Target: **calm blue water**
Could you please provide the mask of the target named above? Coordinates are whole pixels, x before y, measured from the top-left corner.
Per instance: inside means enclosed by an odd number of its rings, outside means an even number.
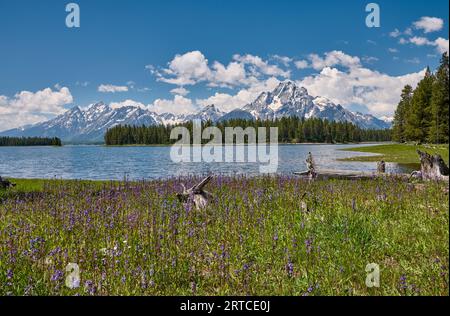
[[[116,147],[94,146],[65,146],[63,147],[0,147],[0,175],[9,177],[22,178],[51,178],[74,179],[122,179],[126,176],[130,179],[144,179],[161,178],[193,174],[203,174],[211,172],[217,174],[238,174],[259,175],[259,163],[173,163],[170,158],[170,147]],[[335,159],[356,156],[373,155],[369,154],[341,151],[337,149],[354,147],[354,145],[308,145],[279,145],[279,161],[277,174],[291,174],[295,171],[302,171],[306,169],[304,161],[308,152],[312,152],[318,168],[342,170],[376,171],[376,163],[350,162],[340,162]],[[387,164],[387,172],[397,172],[410,171],[396,164]]]

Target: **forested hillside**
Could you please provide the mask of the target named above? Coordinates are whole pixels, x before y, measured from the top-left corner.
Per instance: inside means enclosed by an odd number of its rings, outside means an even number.
[[[244,120],[239,119],[216,123],[208,122],[203,123],[203,128],[214,125],[218,127],[222,133],[223,141],[225,141],[225,127],[241,127],[244,129],[248,127],[267,127],[266,131],[267,140],[269,137],[269,127],[278,127],[278,140],[282,143],[302,143],[306,142],[325,143],[341,143],[371,141],[389,141],[391,138],[391,130],[370,130],[362,129],[353,124],[346,122],[330,122],[325,120],[315,119],[309,119],[305,120],[295,117],[288,118],[283,118],[272,121]],[[162,125],[154,126],[139,126],[120,125],[109,129],[105,135],[105,143],[108,145],[123,145],[140,144],[144,145],[157,144],[171,144],[177,140],[170,140],[170,133],[173,127],[178,126],[184,126],[192,133],[192,122],[173,126],[166,126]],[[209,140],[203,140],[204,144]]]
[[[61,146],[61,139],[57,138],[29,137],[0,137],[0,146]]]

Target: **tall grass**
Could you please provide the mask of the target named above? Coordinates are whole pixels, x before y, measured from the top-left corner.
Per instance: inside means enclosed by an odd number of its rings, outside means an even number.
[[[449,202],[441,184],[431,183],[416,187],[396,180],[320,181],[310,183],[301,179],[281,176],[252,178],[240,177],[217,177],[207,186],[217,197],[206,209],[198,211],[177,201],[175,193],[181,190],[179,183],[193,184],[198,178],[173,179],[147,182],[117,182],[105,183],[46,181],[42,189],[33,194],[8,195],[0,205],[0,295],[448,295],[449,229]],[[369,262],[379,264],[381,271],[379,288],[366,286],[366,266]],[[64,283],[69,274],[65,269],[69,263],[76,263],[80,269],[80,286],[71,290]]]

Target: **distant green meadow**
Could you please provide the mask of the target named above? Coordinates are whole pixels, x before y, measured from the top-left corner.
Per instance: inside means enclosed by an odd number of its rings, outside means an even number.
[[[373,156],[363,156],[348,158],[342,160],[349,161],[378,161],[383,160],[387,162],[391,162],[405,164],[420,164],[419,157],[417,153],[417,150],[425,151],[431,154],[440,154],[447,165],[449,162],[449,145],[437,145],[427,144],[423,145],[403,144],[385,144],[381,145],[369,146],[363,147],[347,148],[343,150],[378,154]]]
[[[0,194],[0,295],[312,295],[449,295],[449,217],[448,184],[430,182],[416,185],[399,180],[335,180],[308,182],[299,178],[285,176],[248,178],[217,176],[208,185],[208,190],[215,195],[215,200],[205,209],[199,211],[178,202],[175,194],[181,190],[180,182],[191,185],[200,179],[189,178],[134,182],[105,182],[42,180],[16,180],[18,187]],[[366,285],[368,265],[374,263],[379,267],[379,287]]]

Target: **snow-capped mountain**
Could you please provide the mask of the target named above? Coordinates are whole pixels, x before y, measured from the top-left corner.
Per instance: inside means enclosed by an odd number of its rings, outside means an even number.
[[[154,125],[163,123],[157,114],[137,107],[129,106],[114,109],[102,102],[90,105],[87,109],[83,110],[78,107],[74,107],[63,114],[53,119],[48,121],[27,126],[26,128],[13,129],[0,133],[1,136],[26,137],[31,136],[54,137],[58,137],[67,142],[102,142],[104,134],[107,129],[119,124],[138,125]]]
[[[232,114],[232,118],[243,118],[248,119],[249,113],[253,118],[264,120],[295,116],[306,119],[311,118],[317,118],[342,122],[347,121],[366,129],[382,129],[389,128],[390,124],[375,117],[369,114],[354,113],[344,108],[340,105],[335,104],[325,97],[314,97],[308,94],[307,90],[302,87],[298,87],[293,83],[289,81],[279,84],[273,91],[261,93],[255,101],[245,106],[240,110]]]
[[[0,136],[27,137],[27,136],[58,137],[65,142],[86,143],[103,141],[103,136],[107,129],[120,124],[125,125],[147,126],[163,124],[168,125],[173,125],[197,119],[204,121],[226,121],[232,119],[245,119],[250,120],[254,119],[269,120],[284,117],[317,118],[343,122],[347,121],[366,129],[384,129],[390,127],[390,122],[379,119],[369,114],[353,113],[323,97],[314,97],[308,94],[307,90],[302,87],[298,87],[293,83],[289,81],[279,84],[273,91],[260,93],[256,100],[240,109],[236,109],[228,113],[223,112],[213,105],[207,106],[197,113],[185,115],[177,115],[170,113],[159,114],[136,106],[126,106],[118,108],[113,108],[102,102],[93,104],[84,109],[74,107],[63,114],[48,121],[6,131],[0,132]]]
[[[392,116],[381,116],[379,119],[388,123],[392,124],[393,120],[394,122],[394,117]]]
[[[160,115],[159,116],[159,117],[162,123],[163,124],[167,126],[168,125],[174,125],[182,123],[185,121],[185,116],[183,115],[177,115],[170,113],[164,113]]]
[[[182,123],[194,120],[209,121],[216,122],[227,113],[220,110],[214,105],[208,105],[196,113],[185,115],[183,114],[177,115],[170,113],[164,113],[159,115],[159,119],[163,125],[173,125]]]
[[[188,115],[184,117],[184,121],[189,121],[196,120],[207,121],[209,120],[215,122],[217,121],[227,113],[223,112],[213,105],[209,105],[205,107],[199,112],[194,114]]]

